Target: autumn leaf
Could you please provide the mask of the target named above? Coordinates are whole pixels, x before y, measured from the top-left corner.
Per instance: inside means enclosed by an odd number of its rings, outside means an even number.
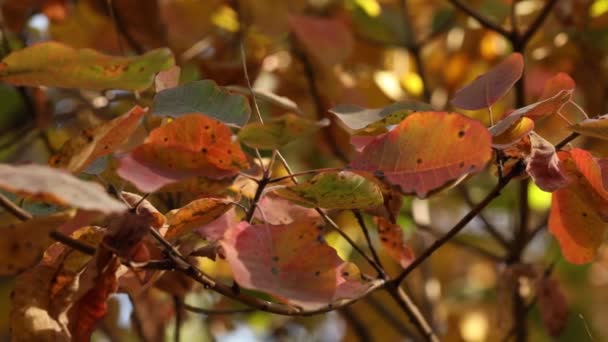
[[[221,243],[235,279],[240,286],[269,293],[291,303],[310,309],[317,308],[339,299],[350,298],[365,291],[366,287],[357,277],[358,270],[353,266],[341,260],[334,249],[326,245],[314,220],[302,220],[286,225],[272,225],[268,224],[252,225],[246,222],[242,222],[226,231],[224,238]]]
[[[313,218],[318,217],[318,213],[313,209],[296,205],[291,201],[277,196],[271,193],[267,193],[259,202],[254,217],[263,222],[273,225],[286,225],[301,220],[309,220]]]
[[[293,14],[289,16],[289,25],[296,38],[302,45],[307,53],[314,57],[316,61],[327,67],[331,67],[342,62],[351,55],[354,45],[354,40],[352,34],[347,26],[337,18],[327,18]]]
[[[207,223],[199,226],[198,228],[194,228],[194,232],[196,233],[208,241],[213,242],[219,241],[223,237],[226,230],[237,225],[240,221],[237,216],[234,207],[232,207],[219,216],[218,218]],[[214,253],[217,246],[213,246],[212,250]]]
[[[404,268],[405,268],[411,263],[414,258],[414,253],[405,243],[403,233],[403,229],[398,224],[394,224],[387,220],[376,216],[375,220],[378,226],[378,234],[382,245],[385,251]]]
[[[223,199],[213,198],[201,198],[191,202],[181,208],[174,211],[170,216],[168,220],[169,227],[165,235],[168,240],[171,240],[188,233],[209,223],[219,218],[233,206],[231,202]]]
[[[499,133],[497,133],[502,127],[496,125],[490,128],[489,131],[492,135],[492,147],[499,149],[503,149],[512,146],[516,144],[523,138],[528,135],[534,128],[534,121],[526,117],[521,117],[506,129]]]
[[[269,150],[278,149],[299,138],[310,136],[320,129],[329,125],[329,121],[325,119],[318,121],[313,121],[294,114],[289,113],[280,117],[264,123],[256,122],[245,125],[238,133],[238,138],[241,142],[250,147]]]
[[[163,126],[154,129],[144,143],[132,151],[127,155],[120,158],[120,164],[117,170],[118,175],[134,184],[140,190],[146,192],[153,192],[168,184],[178,181],[199,176],[218,178],[226,178],[234,175],[240,170],[248,167],[248,162],[238,143],[233,139],[233,135],[229,128],[217,120],[198,114],[188,114],[180,117]]]
[[[560,161],[556,153],[555,147],[536,133],[530,132],[531,152],[526,167],[526,171],[531,177],[536,185],[541,189],[548,192],[552,192],[567,185],[569,181],[565,173],[560,167]]]
[[[265,101],[278,107],[288,111],[302,115],[304,114],[297,104],[290,99],[284,96],[280,96],[271,92],[259,89],[253,89],[251,90],[245,87],[233,85],[223,87],[230,91],[236,92],[245,96],[250,96],[252,91],[257,100]]]
[[[603,115],[599,117],[591,119],[587,119],[570,126],[569,129],[574,132],[581,134],[581,135],[600,139],[604,140],[608,140],[608,119],[608,115]]]
[[[53,242],[49,234],[57,229],[74,216],[75,212],[71,211],[43,217],[38,217],[22,222],[0,226],[0,235],[3,237],[0,240],[0,275],[13,275],[18,274],[31,267],[41,260],[44,252]]]
[[[326,172],[316,175],[311,179],[305,182],[295,185],[289,186],[275,190],[275,194],[303,206],[312,208],[317,207],[328,209],[361,209],[374,207],[383,204],[382,190],[375,183],[365,177],[349,171],[342,171],[338,172]]]
[[[455,113],[439,112],[419,112],[410,115],[394,129],[388,133],[377,138],[367,145],[354,159],[350,164],[354,169],[372,172],[380,171],[389,182],[400,186],[402,191],[406,193],[415,193],[420,197],[425,197],[429,192],[465,175],[481,171],[492,156],[491,145],[491,138],[486,128],[479,122]]]
[[[123,203],[113,198],[97,183],[81,180],[64,171],[55,169],[47,166],[31,164],[16,166],[5,164],[0,164],[0,189],[45,202],[87,210],[101,212],[106,214],[124,212],[127,208]]]
[[[141,56],[129,57],[118,57],[105,55],[90,49],[75,49],[61,43],[50,41],[36,44],[11,53],[0,62],[0,80],[15,85],[59,87],[64,88],[81,88],[98,90],[111,89],[144,90],[152,84],[155,74],[170,67],[174,64],[173,56],[170,50],[165,48],[151,51]]]
[[[369,109],[354,105],[340,105],[329,110],[349,128],[355,130],[369,130],[398,124],[408,115],[414,112],[433,110],[429,104],[411,100],[394,103],[388,106],[376,109]]]
[[[97,159],[112,153],[129,139],[129,138],[138,126],[142,117],[147,111],[147,109],[137,106],[132,109],[123,115],[94,127],[85,130],[79,135],[72,139],[69,139],[62,147],[59,152],[52,157],[49,161],[50,166],[66,169],[71,172],[80,172],[83,170]]]
[[[489,107],[505,95],[522,76],[524,65],[523,56],[519,53],[511,53],[507,58],[484,74],[478,77],[472,82],[455,93],[454,97],[450,102],[454,107],[470,110],[476,110]]]
[[[155,77],[155,90],[157,93],[162,91],[166,89],[174,88],[174,87],[178,86],[181,72],[181,68],[178,66],[173,66],[166,70],[160,71]]]
[[[233,94],[221,88],[213,80],[202,80],[188,83],[171,88],[166,89],[156,94],[152,108],[152,114],[156,115],[177,117],[194,113],[203,114],[227,124],[232,124],[241,126],[248,122],[251,111],[249,104],[246,98],[239,94]]]

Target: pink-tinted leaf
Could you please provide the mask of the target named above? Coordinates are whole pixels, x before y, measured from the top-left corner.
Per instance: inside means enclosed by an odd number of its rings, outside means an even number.
[[[594,119],[587,119],[580,122],[569,127],[571,131],[578,133],[582,135],[596,138],[604,140],[608,140],[608,114]]]
[[[558,73],[546,82],[540,99],[546,99],[552,97],[561,91],[566,90],[575,90],[576,84],[572,78],[566,73],[561,72]]]
[[[362,152],[365,147],[372,142],[384,134],[380,134],[382,135],[370,135],[358,136],[356,135],[351,137],[350,142],[350,144],[354,147],[357,152]]]
[[[220,240],[223,236],[226,230],[237,225],[239,222],[234,207],[227,211],[218,218],[206,224],[194,229],[195,232],[207,240],[214,242]],[[212,249],[215,250],[215,247]]]
[[[221,243],[235,279],[242,287],[263,291],[304,308],[317,308],[339,299],[350,298],[364,292],[368,287],[355,277],[356,268],[347,264],[339,258],[335,250],[324,243],[315,220],[301,220],[287,225],[278,225],[262,224],[253,226],[245,221],[227,231]]]
[[[560,161],[556,154],[555,147],[536,133],[530,132],[531,151],[529,159],[526,167],[526,171],[532,178],[537,186],[544,191],[552,192],[567,185],[569,182],[565,174],[560,167]]]
[[[0,80],[15,85],[60,87],[65,88],[81,88],[101,90],[112,89],[142,90],[150,86],[156,73],[174,65],[174,60],[171,51],[166,48],[154,50],[140,56],[130,57],[120,57],[105,55],[90,49],[76,49],[57,42],[49,41],[36,44],[14,52],[5,57],[0,64]]]
[[[16,166],[5,164],[0,164],[0,188],[4,190],[35,199],[64,206],[68,206],[77,208],[105,213],[116,213],[125,211],[127,207],[121,202],[109,196],[101,185],[93,182],[83,181],[64,171],[41,165],[32,164]]]
[[[83,170],[97,159],[113,152],[127,141],[139,124],[140,120],[147,111],[146,109],[136,106],[127,113],[110,121],[94,127],[85,130],[79,135],[72,139],[69,139],[62,147],[58,153],[49,160],[49,165],[66,169],[72,172],[79,172]]]
[[[217,120],[199,114],[192,114],[179,117],[171,122],[152,131],[144,144],[138,147],[129,154],[121,158],[117,173],[123,178],[129,181],[142,191],[147,192],[152,192],[170,183],[198,176],[203,176],[217,178],[223,178],[235,175],[241,169],[248,167],[247,160],[238,143],[234,141],[232,133],[229,128]]]
[[[403,233],[403,229],[398,224],[394,224],[385,219],[377,217],[375,220],[378,225],[378,233],[384,250],[404,268],[405,268],[411,263],[414,258],[414,253],[405,243]]]
[[[354,46],[354,40],[351,31],[343,22],[336,18],[328,18],[300,15],[289,15],[289,24],[291,29],[299,41],[304,47],[308,54],[312,55],[317,61],[326,66],[330,67],[343,61],[350,56]]]
[[[523,72],[524,64],[522,55],[518,53],[513,53],[502,62],[474,80],[473,82],[456,92],[450,103],[454,106],[462,109],[475,110],[489,107],[496,102],[507,93],[520,78]]]
[[[279,196],[303,206],[312,208],[317,207],[328,209],[360,209],[374,207],[383,204],[382,192],[379,186],[374,182],[358,174],[347,171],[339,172],[327,172],[316,175],[311,179],[305,182],[299,184],[277,189],[274,193]]]
[[[286,225],[301,220],[309,220],[315,217],[318,217],[318,213],[314,210],[296,205],[292,202],[282,198],[269,194],[262,198],[258,204],[258,208],[254,215],[257,219],[272,225]]]
[[[159,72],[155,77],[155,90],[157,93],[163,90],[176,87],[179,83],[180,76],[181,72],[181,68],[178,66],[174,66],[166,70]]]
[[[168,221],[169,227],[165,235],[167,239],[171,240],[188,233],[195,229],[199,228],[217,219],[232,207],[232,203],[226,200],[214,198],[202,198],[191,202],[176,211],[170,216]]]
[[[552,337],[556,338],[561,335],[567,324],[568,318],[568,303],[562,288],[556,279],[548,277],[542,277],[537,283],[536,290],[538,301],[538,305],[542,320],[547,330]]]
[[[487,129],[479,122],[456,113],[438,112],[418,112],[410,115],[390,132],[377,138],[365,147],[354,159],[350,165],[355,169],[373,172],[381,171],[388,181],[401,187],[402,191],[406,193],[415,193],[420,197],[424,197],[431,191],[437,189],[450,181],[458,179],[464,175],[481,171],[492,156],[491,145],[491,138]]]

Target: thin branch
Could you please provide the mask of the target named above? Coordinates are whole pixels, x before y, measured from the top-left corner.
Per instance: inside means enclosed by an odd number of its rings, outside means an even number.
[[[183,302],[183,308],[188,311],[201,314],[208,315],[230,315],[244,313],[249,313],[254,312],[259,310],[252,308],[247,308],[225,309],[209,309],[192,306]]]
[[[416,334],[412,331],[400,320],[395,316],[393,312],[389,311],[386,306],[374,297],[374,294],[366,297],[367,302],[378,315],[396,331],[400,333],[401,335],[413,338]]]
[[[555,146],[556,150],[561,150],[562,148],[573,140],[580,136],[580,134],[573,132],[563,140],[557,144]]]
[[[180,342],[181,333],[181,329],[183,318],[183,303],[179,297],[180,296],[174,295],[173,298],[175,313],[175,320],[174,341],[176,342]]]
[[[80,241],[74,239],[68,236],[57,231],[54,231],[49,234],[51,238],[65,245],[83,253],[89,255],[94,255],[96,251],[96,248],[89,245]]]
[[[504,247],[508,249],[509,247],[509,243],[507,240],[486,217],[481,211],[478,216],[484,224],[484,229],[497,241]],[[462,196],[466,203],[469,207],[473,207],[474,205],[473,201],[468,190],[465,186],[461,186],[460,188]]]
[[[24,210],[18,206],[1,193],[0,194],[0,206],[10,213],[14,216],[22,221],[26,221],[30,219],[32,219],[33,216],[28,212]]]
[[[407,42],[403,42],[403,46],[408,50],[413,57],[417,72],[422,82],[423,86],[423,97],[424,101],[430,101],[431,96],[425,67],[422,61],[421,50],[421,45],[416,41],[416,37],[415,30],[412,24],[412,18],[411,18],[407,4],[407,0],[401,0],[400,3],[403,20],[406,29],[410,34],[414,41],[412,45]]]
[[[505,37],[508,37],[512,34],[501,26],[491,21],[483,16],[478,12],[468,5],[464,3],[460,0],[448,0],[453,6],[459,9],[475,19],[484,27],[488,29],[496,32],[500,34]]]
[[[519,39],[524,47],[531,38],[540,28],[544,22],[548,15],[556,4],[558,0],[548,0],[544,7],[541,10],[540,14],[536,17],[534,21],[527,29],[524,33]]]
[[[492,252],[486,249],[476,245],[468,243],[460,239],[457,236],[452,239],[449,242],[457,246],[484,257],[489,259],[495,262],[503,262],[503,257]],[[421,229],[425,232],[432,235],[437,238],[443,236],[443,234],[430,226],[420,224],[416,224],[417,227]]]
[[[370,237],[369,231],[365,223],[364,219],[360,210],[352,210],[353,213],[365,237],[368,247],[372,254],[373,259],[380,268],[382,272],[378,273],[381,278],[386,279],[386,273],[382,265],[379,257],[374,247]]]
[[[438,342],[440,341],[433,331],[430,325],[416,306],[411,299],[399,285],[399,283],[395,283],[385,288],[406,314],[412,323],[424,338],[426,341]]]

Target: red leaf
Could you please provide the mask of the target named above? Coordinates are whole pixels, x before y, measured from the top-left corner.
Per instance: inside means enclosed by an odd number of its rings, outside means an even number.
[[[351,298],[365,291],[367,287],[357,277],[356,267],[351,266],[340,259],[334,249],[325,244],[315,221],[310,219],[298,221],[287,225],[278,225],[262,224],[253,226],[244,221],[227,231],[221,243],[235,279],[242,287],[263,291],[305,308],[317,308],[339,299]]]
[[[543,277],[538,282],[536,287],[539,309],[543,322],[549,333],[554,338],[559,336],[566,326],[568,318],[568,304],[564,293],[559,283],[554,278]]]
[[[566,73],[560,72],[554,76],[546,82],[540,99],[546,99],[555,95],[563,90],[574,90],[576,85],[573,79]]]
[[[405,243],[403,233],[403,229],[397,224],[393,224],[389,221],[382,218],[376,217],[375,220],[378,225],[378,233],[382,244],[386,252],[402,266],[400,267],[406,268],[414,258],[413,252]]]
[[[337,18],[327,18],[299,15],[289,15],[289,22],[291,29],[309,54],[322,64],[329,67],[340,63],[350,56],[354,46],[354,40],[352,34],[347,26]]]
[[[518,53],[513,53],[502,62],[474,80],[472,83],[457,91],[450,103],[454,106],[462,109],[475,110],[489,107],[496,102],[508,92],[522,75],[524,64],[522,55]]]
[[[215,178],[222,178],[235,175],[238,170],[248,167],[247,160],[238,143],[234,141],[232,133],[228,127],[217,120],[199,114],[189,114],[180,117],[167,124],[152,131],[144,144],[138,147],[125,157],[121,158],[117,173],[123,178],[129,181],[142,191],[147,192],[152,192],[170,183],[197,176],[203,176]]]
[[[536,133],[531,132],[530,136],[531,148],[531,153],[526,167],[526,171],[532,178],[537,186],[544,191],[552,192],[567,185],[568,181],[565,174],[560,167],[560,161],[556,154],[555,147]]]
[[[0,163],[0,188],[7,191],[46,202],[109,214],[126,211],[126,206],[108,195],[101,185],[81,180],[66,172],[46,166],[34,164],[15,166]]]
[[[313,209],[296,205],[292,202],[282,198],[270,194],[265,196],[259,201],[255,216],[258,219],[272,225],[286,225],[301,220],[310,220],[310,219],[318,216],[317,212]]]
[[[356,157],[350,165],[355,169],[373,172],[382,171],[387,180],[400,186],[404,193],[415,193],[420,197],[424,197],[431,191],[437,189],[450,181],[455,180],[467,174],[481,171],[492,156],[490,134],[481,123],[456,113],[438,112],[419,112],[410,115],[390,132],[377,138],[369,144]]]

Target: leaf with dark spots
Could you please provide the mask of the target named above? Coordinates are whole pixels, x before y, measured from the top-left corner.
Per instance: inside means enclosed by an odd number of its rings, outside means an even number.
[[[239,141],[250,147],[267,150],[278,149],[297,139],[306,137],[312,135],[323,127],[326,127],[331,123],[326,119],[315,121],[310,120],[298,115],[288,113],[288,114],[264,123],[256,122],[247,124],[239,131],[238,136]]]
[[[507,58],[484,74],[478,77],[472,82],[463,88],[457,91],[450,103],[454,106],[458,108],[470,110],[476,110],[489,107],[505,95],[521,77],[524,67],[524,61],[521,53],[511,53]]]
[[[379,186],[374,182],[361,175],[347,171],[342,171],[338,172],[327,172],[318,174],[308,181],[295,185],[289,186],[275,190],[275,194],[300,205],[313,208],[318,207],[328,209],[357,209],[370,208],[383,204],[382,192]]]
[[[154,50],[140,56],[128,57],[118,57],[106,55],[90,49],[75,49],[64,44],[52,41],[48,41],[32,45],[23,49],[11,53],[2,60],[0,71],[0,80],[15,85],[56,87],[65,88],[81,88],[98,90],[111,89],[144,90],[152,84],[155,74],[174,65],[173,55],[170,50],[166,48]]]
[[[234,206],[231,202],[223,199],[213,198],[202,198],[191,202],[179,209],[171,213],[168,220],[169,227],[165,235],[168,240],[173,240],[194,230],[202,227],[221,217],[225,213]]]
[[[60,151],[49,160],[49,165],[55,167],[66,169],[71,172],[80,172],[83,170],[97,159],[112,153],[129,139],[129,138],[138,126],[142,117],[147,111],[147,109],[136,106],[127,113],[112,120],[91,128],[85,130],[79,135],[72,139],[70,139],[61,147]]]
[[[64,171],[41,165],[32,164],[16,166],[5,164],[0,164],[0,189],[1,189],[34,199],[65,206],[73,207],[86,210],[101,212],[106,214],[124,212],[127,208],[124,204],[108,195],[102,186],[96,183],[81,180]]]
[[[235,279],[240,286],[265,292],[291,303],[307,309],[319,308],[335,300],[355,297],[367,290],[367,285],[357,279],[358,269],[340,259],[335,250],[319,240],[315,220],[301,220],[287,225],[272,225],[268,224],[252,225],[246,222],[242,222],[227,231],[221,243]],[[350,272],[343,272],[346,267]]]
[[[354,105],[340,105],[331,109],[330,112],[332,113],[349,128],[355,130],[369,130],[398,124],[408,115],[414,112],[423,111],[428,111],[432,110],[432,106],[425,103],[411,100],[394,103],[385,107],[377,109],[369,109]]]
[[[387,254],[388,254],[401,265],[401,267],[405,268],[414,260],[414,253],[405,243],[403,233],[403,229],[398,224],[394,224],[387,220],[376,216],[375,220],[378,226],[378,234],[382,245]]]
[[[420,198],[448,183],[470,173],[480,172],[492,156],[490,133],[481,123],[456,113],[438,112],[419,112],[410,115],[389,133],[375,139],[356,155],[351,163],[352,169],[373,172],[380,172],[389,182],[398,185],[404,193],[416,193]]]
[[[27,221],[13,224],[3,225],[0,229],[0,263],[0,275],[14,275],[22,272],[30,268],[42,259],[44,252],[53,242],[49,234],[57,229],[74,216],[75,212],[71,211],[43,217],[37,217]]]
[[[213,80],[202,80],[187,83],[160,91],[154,98],[154,102],[152,108],[152,114],[157,115],[177,117],[194,113],[203,114],[227,124],[232,124],[241,126],[248,122],[251,112],[249,104],[246,98],[239,94],[233,94],[221,88]]]
[[[526,167],[526,171],[531,177],[539,188],[545,191],[552,192],[558,189],[566,186],[569,182],[567,177],[560,167],[560,161],[556,154],[555,147],[536,133],[530,132],[531,152]]]
[[[140,190],[146,192],[153,192],[168,184],[187,179],[201,176],[219,179],[234,176],[240,170],[249,167],[245,156],[238,143],[233,139],[233,135],[230,129],[219,121],[199,114],[188,114],[180,117],[163,126],[154,129],[144,143],[120,159],[120,165],[117,170],[118,175],[134,184]]]

